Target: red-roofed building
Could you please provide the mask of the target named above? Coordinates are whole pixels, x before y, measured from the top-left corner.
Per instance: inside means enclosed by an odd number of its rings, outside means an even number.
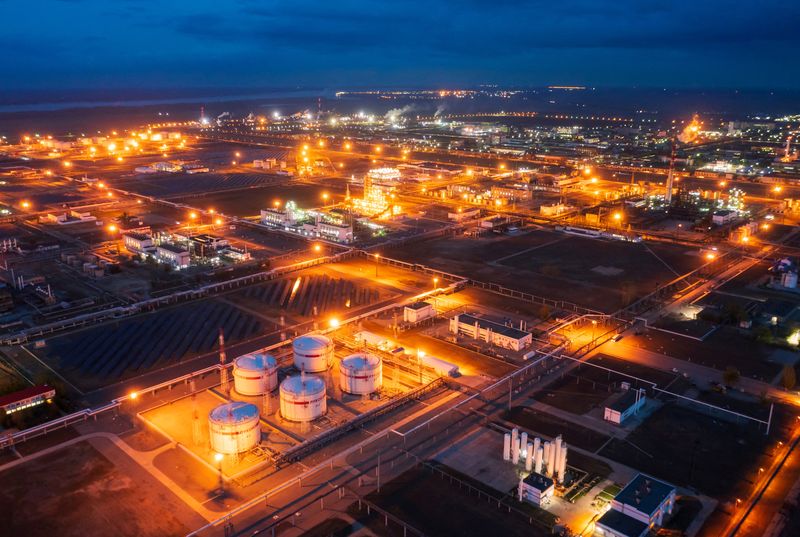
[[[39,385],[26,388],[0,397],[0,409],[8,414],[37,405],[50,400],[55,396],[55,391],[52,387],[45,385]]]

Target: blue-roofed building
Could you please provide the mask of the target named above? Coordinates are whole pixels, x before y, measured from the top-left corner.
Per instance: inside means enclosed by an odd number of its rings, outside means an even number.
[[[456,334],[463,335],[484,341],[490,344],[509,349],[519,351],[529,346],[532,342],[532,333],[469,314],[458,314],[450,320],[450,332]]]
[[[639,474],[611,501],[611,510],[596,521],[595,535],[599,537],[642,537],[653,527],[662,525],[665,518],[671,515],[674,509],[677,492],[675,486],[643,474]]]
[[[595,536],[610,537],[644,537],[649,531],[649,525],[618,511],[611,509],[597,520],[595,526]]]

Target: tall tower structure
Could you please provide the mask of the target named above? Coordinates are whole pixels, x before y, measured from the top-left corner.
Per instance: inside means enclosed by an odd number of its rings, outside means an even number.
[[[220,371],[220,378],[221,390],[227,397],[230,391],[228,373],[228,369],[226,366],[226,356],[224,338],[224,332],[221,327],[219,330],[219,355],[221,368]]]
[[[671,139],[671,152],[668,175],[666,183],[665,203],[668,208],[672,202],[672,193],[674,182],[674,172],[676,156],[676,138],[674,135]]]

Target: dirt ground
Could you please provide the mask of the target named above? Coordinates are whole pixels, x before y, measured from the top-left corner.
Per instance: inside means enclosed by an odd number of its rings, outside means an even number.
[[[3,521],[2,534],[7,535],[33,537],[87,537],[112,535],[137,537],[142,536],[160,537],[185,534],[192,529],[181,523],[174,513],[174,504],[169,492],[149,480],[123,472],[87,442],[82,442],[14,467],[0,474],[0,517]]]

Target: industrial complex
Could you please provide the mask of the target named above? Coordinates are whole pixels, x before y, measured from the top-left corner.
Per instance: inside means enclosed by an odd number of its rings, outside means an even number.
[[[326,99],[270,101],[243,110],[201,108],[89,134],[29,131],[0,142],[0,503],[6,505],[8,535],[100,535],[270,536],[549,535],[595,537],[797,535],[800,468],[799,348],[800,170],[796,141],[800,117],[648,112],[551,113],[540,104],[585,98],[583,86],[506,91],[488,86],[477,89],[341,92]],[[130,526],[110,531],[110,521],[125,521]]]

